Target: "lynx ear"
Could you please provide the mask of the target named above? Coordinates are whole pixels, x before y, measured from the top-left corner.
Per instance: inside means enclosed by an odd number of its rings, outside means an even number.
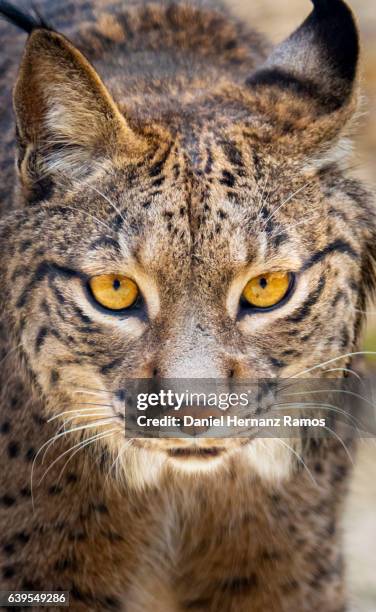
[[[96,72],[83,55],[63,35],[44,29],[37,29],[31,33],[24,53],[14,94],[14,103],[20,152],[18,157],[22,184],[31,197],[36,198],[44,183],[58,173],[76,175],[88,171],[93,161],[119,157],[127,158],[131,162],[143,155],[146,149],[146,141],[132,130],[112,99]]]
[[[273,51],[267,62],[248,79],[247,84],[256,99],[258,110],[270,116],[271,121],[281,136],[288,140],[303,131],[306,147],[310,148],[325,140],[333,138],[339,133],[356,108],[357,96],[357,71],[359,55],[359,37],[353,14],[343,0],[313,0],[314,10],[300,27],[286,40]]]

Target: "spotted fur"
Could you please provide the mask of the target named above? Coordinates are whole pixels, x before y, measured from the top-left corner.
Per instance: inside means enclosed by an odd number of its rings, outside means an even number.
[[[313,12],[295,34],[271,52],[262,37],[235,21],[224,9],[210,4],[92,2],[38,3],[44,19],[19,17],[0,1],[0,10],[31,33],[26,41],[9,23],[2,23],[1,132],[0,238],[1,242],[0,575],[1,589],[69,590],[72,611],[121,610],[128,612],[241,611],[343,612],[346,608],[340,518],[349,469],[347,453],[336,439],[298,448],[302,461],[277,441],[204,440],[198,447],[182,440],[124,440],[124,379],[137,378],[219,377],[229,379],[288,377],[334,359],[338,360],[308,375],[342,376],[359,344],[366,301],[374,285],[375,230],[372,198],[365,187],[347,174],[345,160],[358,98],[358,36],[351,12],[341,0],[315,0]],[[110,271],[129,275],[137,281],[145,301],[138,312],[119,319],[95,308],[85,288],[88,277]],[[297,284],[290,300],[273,312],[252,314],[239,310],[239,297],[249,277],[280,268],[297,273]],[[10,93],[14,85],[15,135]],[[63,422],[76,430],[64,436]]]

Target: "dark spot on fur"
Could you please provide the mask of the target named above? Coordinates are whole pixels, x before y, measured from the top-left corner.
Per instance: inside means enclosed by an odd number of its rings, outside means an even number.
[[[226,186],[231,188],[234,187],[235,183],[235,176],[230,172],[226,170],[225,169],[222,173],[222,178],[220,179],[220,183],[226,185]]]
[[[46,419],[42,416],[38,414],[34,413],[33,412],[32,417],[34,421],[38,426],[42,426],[46,423]]]
[[[228,592],[239,594],[243,594],[247,593],[252,590],[257,586],[258,582],[257,576],[254,574],[249,575],[251,576],[245,577],[237,577],[229,579],[220,584],[221,591]]]
[[[102,374],[106,374],[113,369],[120,366],[123,362],[123,360],[122,358],[118,358],[101,367],[100,370]]]
[[[35,352],[38,353],[43,345],[48,335],[48,328],[44,327],[42,327],[38,332],[35,342]]]
[[[50,379],[51,384],[54,385],[59,381],[60,376],[58,371],[56,370],[51,370]]]
[[[159,187],[165,182],[165,178],[166,177],[162,176],[161,177],[153,181],[152,186],[153,187]]]
[[[90,244],[90,248],[94,250],[104,247],[108,247],[112,248],[118,252],[120,252],[120,246],[117,240],[114,239],[110,237],[105,236],[100,238],[99,238]]]
[[[61,486],[57,485],[52,485],[54,486],[49,487],[48,492],[50,495],[58,495],[62,493],[63,492],[63,488]]]
[[[26,461],[30,462],[33,461],[36,455],[36,450],[32,447],[30,447],[27,451],[25,457]]]
[[[104,503],[101,503],[97,504],[92,504],[91,509],[95,512],[102,514],[108,514],[108,509]]]
[[[200,610],[207,610],[211,609],[209,607],[212,601],[208,598],[199,598],[192,600],[184,602],[183,603],[183,607],[188,610],[193,610],[198,608]]]
[[[17,395],[15,395],[11,397],[10,402],[10,406],[12,409],[13,410],[17,410],[21,408],[22,404],[22,399]]]
[[[112,222],[112,223],[115,227],[115,228],[119,230],[123,226],[124,222],[124,215],[122,214],[117,214],[114,218]],[[117,244],[119,247],[118,243]]]
[[[3,577],[4,579],[8,579],[14,577],[15,575],[15,570],[14,566],[9,565],[5,565],[7,566],[4,566],[2,571]]]
[[[73,542],[79,541],[83,541],[87,539],[87,535],[85,532],[81,531],[76,531],[69,533],[68,538],[68,539]]]
[[[15,553],[15,549],[14,544],[10,543],[8,543],[3,546],[3,550],[4,552],[7,556],[11,556]]]
[[[21,242],[19,249],[21,253],[25,252],[31,245],[32,247],[32,241],[30,240],[25,240]]]
[[[23,579],[21,585],[22,589],[29,591],[38,590],[39,585],[35,582],[30,580],[31,579]]]
[[[10,507],[16,504],[16,499],[13,497],[8,495],[5,495],[0,498],[1,503],[6,507]]]
[[[77,561],[73,559],[69,558],[64,558],[60,559],[55,563],[54,568],[57,572],[63,572],[69,569],[76,571],[77,569]]]
[[[30,539],[30,535],[24,531],[20,531],[22,532],[18,532],[15,537],[21,544],[26,544]]]
[[[0,425],[0,433],[5,435],[9,433],[11,429],[11,425],[10,422],[6,421]]]
[[[10,442],[7,448],[9,458],[15,458],[19,456],[20,450],[20,446],[17,442],[13,441],[11,442]]]
[[[283,361],[279,359],[272,357],[270,359],[271,366],[278,368],[282,368],[286,366],[286,363]]]

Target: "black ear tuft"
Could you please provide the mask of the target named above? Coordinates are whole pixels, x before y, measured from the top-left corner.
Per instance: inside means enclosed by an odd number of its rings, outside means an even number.
[[[327,111],[337,110],[348,103],[354,91],[359,57],[359,39],[357,27],[351,10],[343,0],[312,0],[315,8],[301,26],[288,38],[273,51],[266,63],[247,80],[249,87],[258,87],[266,84],[298,93],[302,92],[321,101],[323,109],[326,101]]]
[[[344,79],[352,81],[355,77],[360,48],[358,32],[352,12],[345,2],[341,0],[312,0],[315,9],[306,22],[306,26],[313,28],[315,30],[318,41],[322,44],[328,56],[336,67],[338,72],[338,76]]]
[[[38,28],[51,29],[39,14],[36,14],[35,16],[25,13],[12,4],[4,0],[0,0],[0,16],[21,29],[30,34],[33,30]]]

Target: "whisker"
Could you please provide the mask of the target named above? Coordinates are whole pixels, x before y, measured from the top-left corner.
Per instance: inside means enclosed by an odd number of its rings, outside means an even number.
[[[78,411],[79,410],[66,410],[49,418],[47,421],[48,423],[59,418],[64,415],[67,414],[77,413]],[[108,404],[100,404],[92,403],[92,405],[89,401],[88,403],[76,404],[77,406],[84,405],[96,406],[104,408],[106,407],[108,408],[112,408],[112,406]],[[79,412],[82,413],[88,412],[93,410],[92,406],[91,408],[81,408],[80,407]]]
[[[111,465],[105,479],[105,483],[107,483],[111,475],[111,473],[117,465],[127,450],[128,450],[129,446],[132,446],[133,440],[134,439],[129,439],[126,443],[125,441],[124,448],[119,452],[118,452],[117,456],[113,463]]]
[[[10,349],[4,356],[0,361],[0,364],[2,364],[9,356],[15,352],[20,348],[22,348],[23,344],[21,343],[18,344],[18,345]]]
[[[306,223],[311,221],[316,218],[316,215],[311,215],[311,216],[304,219],[299,222],[296,223],[288,226],[289,231],[290,230],[296,227],[306,224]],[[273,234],[273,238],[275,238],[279,236],[280,234],[284,232],[284,230],[282,230],[282,232],[275,234]]]
[[[324,426],[324,430],[325,429],[335,436],[335,437],[340,443],[343,447],[352,465],[354,466],[354,461],[352,456],[350,452],[342,438],[333,430],[327,426]]]
[[[300,455],[295,449],[285,442],[280,438],[275,438],[275,441],[276,440],[291,451],[302,465],[307,472],[310,478],[316,487],[318,487],[319,486],[311,471],[310,470],[303,459]]]
[[[96,422],[88,425],[79,426],[63,432],[55,434],[55,435],[44,443],[38,450],[33,460],[31,470],[31,491],[33,507],[34,507],[33,498],[33,477],[36,463],[37,459],[42,451],[47,447],[48,447],[44,453],[44,457],[49,447],[55,442],[62,437],[68,435],[68,434],[93,428],[97,426]],[[44,462],[44,458],[43,459],[42,463]]]
[[[294,375],[288,377],[285,379],[293,379],[325,366],[335,362],[341,359],[344,359],[349,357],[369,355],[376,355],[376,352],[372,351],[359,351],[357,352],[347,353],[318,364]]]
[[[90,445],[90,444],[102,439],[109,437],[113,435],[112,429],[111,431],[105,433],[99,434],[88,440],[82,442],[81,446],[79,446],[79,448],[73,452],[72,456],[68,458],[68,459],[65,463],[57,479],[57,482],[60,482],[61,479],[64,471],[68,464],[76,453],[77,453],[83,448]],[[72,448],[69,450],[73,450],[73,446]]]
[[[259,215],[265,203],[264,197],[266,189],[267,184],[269,179],[270,173],[270,169],[269,169],[266,175],[263,187],[262,192],[259,199],[259,208],[258,215]]]
[[[376,315],[376,311],[368,310],[364,310],[357,308],[354,307],[353,309],[354,311],[355,312],[367,315],[375,316]]]
[[[49,466],[42,476],[38,483],[38,487],[42,483],[46,476],[56,463],[63,457],[78,447],[78,450],[89,444],[94,442],[94,441],[103,437],[109,437],[113,432],[118,430],[115,428],[95,435],[90,438],[83,441],[83,440],[76,444],[72,447],[60,454]],[[65,468],[66,464],[64,464],[62,472],[59,474],[58,481],[61,476],[63,471]]]
[[[73,210],[77,212],[83,213],[88,216],[92,218],[95,221],[104,227],[108,230],[109,230],[112,235],[114,234],[114,230],[107,224],[99,219],[94,215],[90,213],[89,213],[85,210],[70,206],[65,204],[64,207],[65,209],[69,209]],[[110,237],[112,236],[107,236]]]
[[[366,398],[357,393],[344,389],[319,389],[311,391],[305,389],[303,393],[306,395],[309,395],[317,393],[341,393],[346,394],[361,400],[368,404],[374,409],[376,408],[375,404]],[[292,392],[288,394],[287,393],[286,397],[293,396],[297,396],[302,395],[302,392]]]
[[[309,186],[312,181],[310,181],[298,189],[282,202],[268,217],[265,221],[264,224],[265,225],[273,218],[280,209],[288,203],[297,195],[301,192],[307,187]]]
[[[111,206],[125,223],[125,219],[122,213],[110,199],[110,198],[103,193],[98,189],[92,185],[89,184],[85,182],[83,182],[84,185],[88,187],[94,191],[110,204]]]
[[[45,451],[42,460],[42,464],[44,463],[45,457],[51,445],[58,439],[62,437],[71,433],[75,433],[76,432],[94,428],[102,423],[99,419],[93,423],[89,423],[65,430],[60,433],[56,434],[39,449],[37,454],[34,459],[35,460],[42,449],[47,445],[48,445]],[[58,432],[60,432],[63,427],[64,429],[64,422],[60,428],[59,428]],[[108,418],[110,417],[105,417]]]
[[[340,371],[348,373],[354,376],[364,385],[364,381],[360,375],[356,372],[353,370],[349,368],[341,368],[337,367],[339,368],[334,368],[325,370],[325,372],[333,372]]]
[[[64,427],[71,422],[72,422],[81,418],[79,417],[85,418],[85,419],[89,417],[101,417],[108,419],[113,419],[111,420],[118,419],[118,417],[117,416],[107,412],[97,412],[81,415],[77,414],[76,416],[68,417],[70,418],[64,420],[64,424],[63,422]],[[102,419],[98,418],[98,421]],[[90,422],[89,420],[88,425]]]
[[[91,389],[87,389],[83,388],[81,389],[73,390],[74,395],[75,394],[84,394],[89,395],[100,396],[101,394],[114,395],[114,393],[106,390]]]

